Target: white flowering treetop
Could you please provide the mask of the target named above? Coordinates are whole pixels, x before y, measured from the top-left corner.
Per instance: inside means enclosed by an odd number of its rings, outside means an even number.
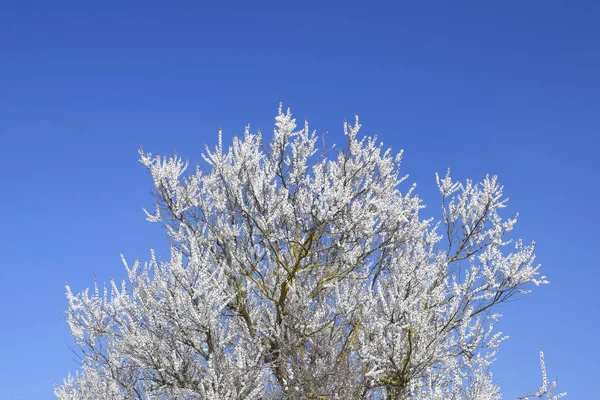
[[[315,134],[306,125],[297,132],[294,118],[279,110],[272,142],[265,144],[261,135],[247,132],[224,151],[220,134],[218,147],[202,156],[209,167],[184,175],[188,165],[180,157],[164,158],[140,151],[141,159],[155,181],[156,211],[146,213],[149,221],[165,224],[171,243],[171,260],[162,263],[153,254],[147,263],[126,264],[128,280],[74,295],[67,285],[68,323],[82,354],[81,370],[54,390],[59,399],[429,399],[500,399],[500,394],[488,371],[504,335],[494,329],[496,306],[546,281],[535,262],[534,246],[506,240],[517,219],[502,219],[499,211],[507,205],[496,177],[486,177],[481,184],[453,182],[449,174],[437,179],[442,201],[442,222],[419,218],[422,204],[413,187],[401,191],[400,157],[382,149],[376,138],[358,138],[359,123],[344,126],[348,146],[341,151],[318,151]],[[545,375],[543,387],[533,397],[550,398]]]

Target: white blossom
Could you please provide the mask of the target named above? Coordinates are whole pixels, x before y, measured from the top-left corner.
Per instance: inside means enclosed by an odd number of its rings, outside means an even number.
[[[217,148],[202,155],[207,165],[187,174],[188,164],[180,156],[162,157],[140,151],[140,160],[154,180],[156,203],[154,212],[144,210],[149,221],[165,225],[171,244],[171,259],[161,262],[152,251],[148,262],[125,263],[128,279],[74,295],[67,286],[69,328],[82,353],[82,369],[54,390],[59,399],[261,399],[265,398],[378,399],[388,398],[500,400],[501,395],[489,371],[505,335],[495,330],[497,305],[547,282],[535,262],[534,245],[507,239],[517,220],[500,216],[507,203],[496,177],[486,176],[481,183],[452,181],[449,171],[444,178],[436,177],[442,204],[441,220],[423,219],[419,213],[424,206],[413,186],[404,188],[400,167],[401,156],[384,149],[375,137],[359,137],[360,123],[344,124],[347,146],[337,152],[318,151],[316,134],[305,124],[299,131],[290,112],[279,110],[271,143],[263,143],[263,136],[248,129],[225,150],[220,130]],[[548,385],[542,357],[543,383],[536,396],[550,396],[556,385]]]

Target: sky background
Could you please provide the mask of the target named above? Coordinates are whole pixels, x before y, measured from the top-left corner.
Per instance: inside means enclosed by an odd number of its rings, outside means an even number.
[[[151,206],[151,180],[138,160],[138,147],[154,153],[178,153],[195,162],[206,144],[215,145],[218,127],[222,125],[226,144],[248,124],[270,134],[279,102],[321,134],[327,131],[329,143],[342,142],[342,121],[360,116],[364,134],[376,134],[395,151],[405,149],[403,168],[428,206],[425,215],[440,216],[434,174],[452,167],[454,177],[481,179],[486,173],[497,174],[511,200],[505,216],[521,213],[516,233],[527,241],[536,239],[538,259],[552,283],[535,290],[533,294],[503,307],[500,329],[511,337],[502,345],[493,373],[507,400],[538,389],[541,378],[537,351],[544,348],[549,376],[573,399],[597,399],[600,255],[598,242],[600,165],[598,153],[600,118],[600,3],[595,1],[395,2],[115,2],[13,1],[0,4],[0,255],[0,399],[51,399],[53,385],[76,369],[65,313],[64,285],[67,280],[76,291],[125,273],[119,257],[148,259],[150,245],[164,250],[164,235],[158,226],[145,221],[141,206]]]

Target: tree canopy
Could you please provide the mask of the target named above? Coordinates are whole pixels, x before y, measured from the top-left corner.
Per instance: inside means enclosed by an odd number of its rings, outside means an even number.
[[[266,144],[262,135],[247,131],[226,150],[220,137],[215,149],[206,148],[203,158],[207,164],[188,173],[188,164],[180,156],[163,157],[140,151],[140,160],[153,178],[156,209],[146,212],[148,221],[164,224],[172,247],[169,261],[162,261],[153,253],[148,261],[124,262],[128,279],[75,294],[67,287],[69,326],[83,357],[80,371],[54,390],[59,399],[421,399],[500,399],[500,392],[489,371],[504,335],[495,329],[498,305],[547,281],[535,261],[534,244],[507,238],[518,218],[500,216],[507,203],[496,177],[487,175],[481,183],[453,181],[449,173],[437,178],[441,202],[440,221],[421,218],[422,201],[400,173],[401,155],[382,148],[376,137],[359,137],[360,123],[343,124],[347,143],[343,149],[318,148],[316,134],[305,125],[298,131],[294,118],[280,108],[271,140]],[[531,396],[552,399],[554,387],[547,382],[542,359],[544,375],[541,389]]]

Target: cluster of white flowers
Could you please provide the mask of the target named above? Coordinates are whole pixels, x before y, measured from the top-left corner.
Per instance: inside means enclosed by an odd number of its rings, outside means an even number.
[[[187,164],[180,157],[166,158],[139,152],[154,181],[157,206],[147,217],[166,226],[172,245],[170,260],[162,262],[153,254],[147,263],[126,264],[128,281],[74,295],[68,287],[68,323],[83,356],[81,371],[54,390],[59,399],[263,399],[267,398],[338,399],[501,399],[499,390],[488,371],[504,335],[494,329],[496,305],[547,281],[538,273],[533,246],[517,241],[511,246],[505,235],[513,229],[517,218],[502,219],[499,211],[507,205],[495,177],[486,177],[481,184],[453,182],[449,174],[438,180],[443,205],[440,223],[418,217],[423,206],[413,187],[401,192],[400,155],[394,157],[372,137],[358,138],[359,123],[344,126],[348,145],[341,151],[318,152],[316,135],[305,126],[297,132],[294,118],[280,109],[272,141],[265,146],[260,134],[246,133],[225,152],[220,133],[218,147],[203,154],[208,167],[186,175]],[[545,384],[536,395],[542,397],[554,390]]]

